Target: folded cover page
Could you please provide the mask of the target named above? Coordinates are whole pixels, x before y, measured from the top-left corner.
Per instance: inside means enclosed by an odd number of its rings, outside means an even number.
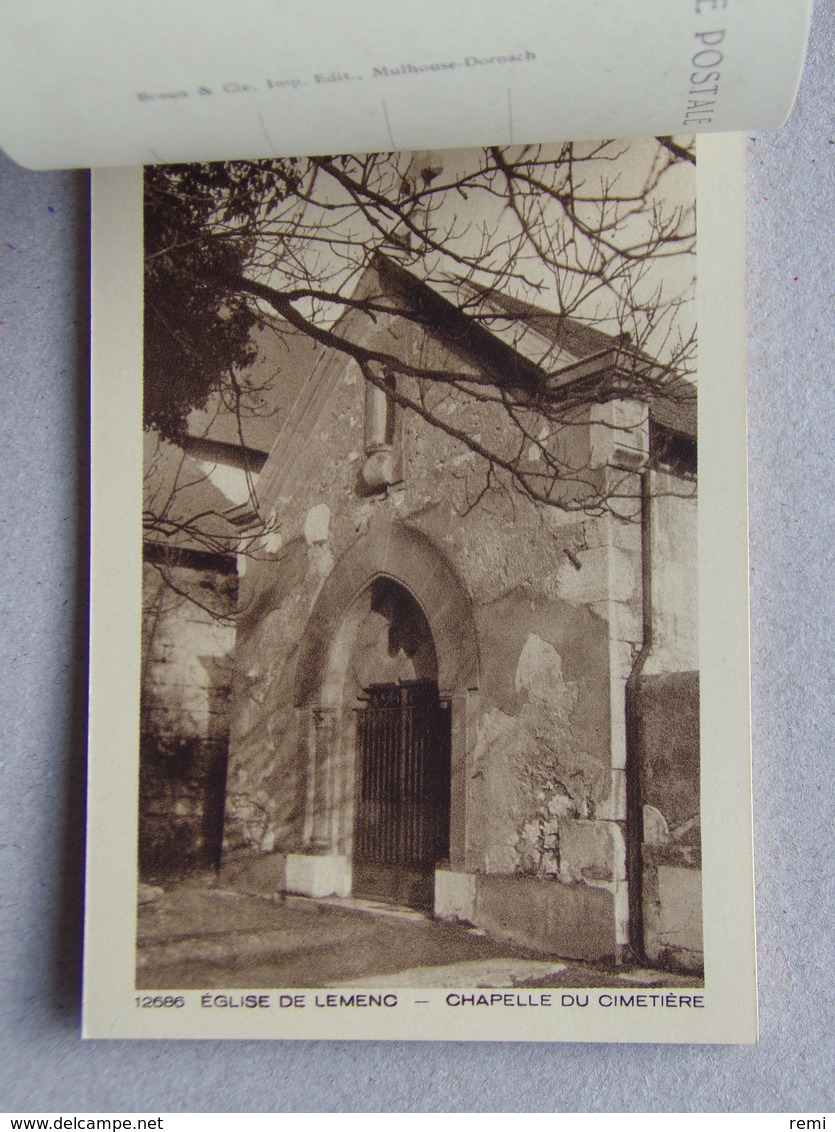
[[[519,0],[424,0],[419,6],[398,0],[315,0],[243,0],[233,5],[194,0],[76,0],[71,4],[35,0],[22,6],[6,2],[0,44],[0,143],[16,161],[35,167],[108,166],[312,154],[440,148],[777,127],[787,117],[799,79],[809,19],[810,0]]]
[[[748,692],[743,285],[742,146],[737,138],[683,136],[634,140],[153,167],[94,175],[92,628],[88,867],[84,1026],[89,1037],[357,1038],[740,1042],[756,1040]]]

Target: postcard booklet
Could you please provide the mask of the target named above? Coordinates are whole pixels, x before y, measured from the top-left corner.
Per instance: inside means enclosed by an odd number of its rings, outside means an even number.
[[[29,128],[2,125],[11,153],[34,164],[124,164],[94,172],[90,770],[84,1024],[87,1037],[363,1038],[743,1042],[756,1040],[748,692],[742,144],[725,129],[778,121],[788,111],[802,53],[806,7],[700,0],[676,5],[556,4],[425,6],[362,4],[362,12],[324,2],[313,30],[297,5],[251,2],[229,15],[186,3],[167,13],[166,51],[150,51],[162,6],[151,4],[143,26],[92,1],[72,15],[88,56],[88,83],[52,107],[20,59],[33,103]],[[52,91],[67,91],[67,48],[55,30]]]

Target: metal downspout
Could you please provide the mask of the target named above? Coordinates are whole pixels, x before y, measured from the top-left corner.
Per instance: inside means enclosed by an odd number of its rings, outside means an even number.
[[[645,470],[641,475],[641,509],[642,646],[635,659],[625,686],[626,748],[625,786],[626,790],[626,864],[628,891],[630,949],[636,958],[644,957],[642,852],[643,832],[643,807],[642,803],[639,724],[635,704],[638,682],[653,646],[651,553],[652,521],[651,471]]]

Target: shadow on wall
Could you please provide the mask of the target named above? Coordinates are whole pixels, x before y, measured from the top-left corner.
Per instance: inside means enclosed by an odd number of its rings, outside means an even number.
[[[632,705],[639,762],[642,836],[640,885],[642,893],[643,948],[647,959],[657,966],[700,973],[703,968],[700,811],[699,678],[697,671],[643,677],[636,686]]]
[[[178,567],[175,571],[146,568],[140,742],[138,856],[140,879],[159,880],[219,866],[222,839],[229,738],[230,654],[235,630],[222,616],[235,606],[238,579],[232,574]],[[200,604],[188,596],[193,592]]]
[[[158,736],[144,734],[140,740],[139,825],[139,876],[144,881],[154,881],[219,867],[221,850],[228,744],[195,740],[181,740],[175,745],[160,746]]]

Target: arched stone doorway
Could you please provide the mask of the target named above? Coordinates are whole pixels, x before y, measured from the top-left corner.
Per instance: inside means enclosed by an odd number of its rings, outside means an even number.
[[[445,863],[461,869],[464,860],[468,702],[478,685],[478,649],[468,597],[441,552],[423,534],[401,523],[383,524],[356,542],[337,564],[319,596],[302,643],[297,671],[297,698],[308,783],[304,838],[307,860],[287,864],[311,879],[312,887],[431,909],[434,901],[435,867]]]

